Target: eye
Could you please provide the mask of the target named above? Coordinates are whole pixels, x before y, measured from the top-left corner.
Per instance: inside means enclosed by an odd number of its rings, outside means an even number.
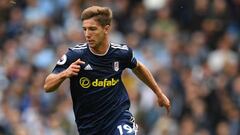
[[[95,27],[90,27],[89,30],[94,31],[98,29]]]
[[[87,28],[83,27],[83,31],[86,31],[86,29]]]

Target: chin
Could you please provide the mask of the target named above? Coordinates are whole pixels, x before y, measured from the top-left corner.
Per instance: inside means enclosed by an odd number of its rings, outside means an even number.
[[[91,47],[95,47],[95,44],[93,43],[89,43],[87,44]]]
[[[95,48],[98,47],[98,44],[94,43],[88,43],[91,48]]]

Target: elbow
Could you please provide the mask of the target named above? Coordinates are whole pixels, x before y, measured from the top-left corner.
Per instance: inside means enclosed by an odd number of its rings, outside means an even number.
[[[46,93],[50,92],[50,89],[48,85],[46,84],[44,84],[44,89]]]
[[[55,91],[55,89],[51,88],[48,84],[44,84],[44,89],[46,93],[47,93]]]
[[[52,85],[51,76],[50,74],[45,80],[44,85],[43,87],[45,92],[47,93],[55,91],[56,88]]]

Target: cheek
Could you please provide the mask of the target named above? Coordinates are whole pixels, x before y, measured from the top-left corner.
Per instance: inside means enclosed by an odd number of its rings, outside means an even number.
[[[103,32],[99,32],[96,36],[97,36],[98,40],[101,40],[99,41],[103,40],[104,36],[104,33]]]
[[[105,35],[102,31],[101,35],[101,39],[102,39],[106,36]]]

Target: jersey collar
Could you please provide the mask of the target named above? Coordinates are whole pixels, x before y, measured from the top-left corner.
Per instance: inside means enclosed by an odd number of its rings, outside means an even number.
[[[88,45],[88,47],[91,53],[97,56],[105,56],[108,52],[110,47],[110,43],[109,42],[108,47],[105,53],[102,54],[94,53]]]

